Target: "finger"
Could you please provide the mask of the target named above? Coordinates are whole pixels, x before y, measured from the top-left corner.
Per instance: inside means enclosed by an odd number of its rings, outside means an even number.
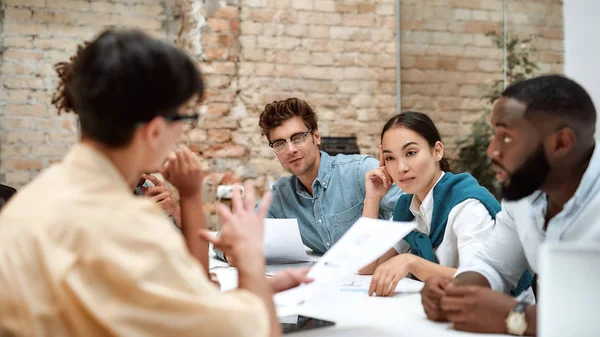
[[[455,296],[460,297],[472,294],[480,289],[480,287],[474,286],[459,286],[452,284],[453,285],[447,287],[445,290],[444,294],[447,296]]]
[[[368,295],[371,296],[376,290],[377,285],[381,276],[381,273],[376,270],[371,280],[370,286],[368,291]]]
[[[222,226],[229,226],[233,219],[233,215],[231,211],[228,207],[223,204],[219,204],[217,207],[217,213],[221,221]]]
[[[153,201],[157,203],[164,200],[170,196],[169,192],[167,191],[164,192],[159,194],[152,197],[151,198]]]
[[[309,283],[315,280],[307,276],[308,272],[310,271],[310,267],[304,267],[306,268],[301,268],[290,270],[291,274],[294,278],[294,279],[300,283]]]
[[[156,186],[163,186],[165,185],[163,181],[162,181],[157,177],[151,174],[145,174],[141,177],[150,181]]]
[[[270,191],[265,194],[261,200],[258,211],[257,215],[261,218],[265,218],[270,206],[272,198],[272,194]]]
[[[466,303],[464,298],[460,297],[450,297],[446,296],[441,299],[440,304],[440,308],[445,311],[460,311],[464,310],[465,306]]]
[[[205,229],[200,229],[198,232],[198,236],[203,240],[212,244],[215,245],[219,244],[221,240],[221,238],[216,236]]]
[[[385,296],[385,297],[389,296],[390,292],[390,287],[393,282],[395,277],[395,273],[391,272],[390,271],[384,281],[382,289],[381,296]]]
[[[447,319],[455,324],[455,329],[457,324],[461,326],[463,326],[463,324],[467,322],[466,317],[466,315],[462,312],[448,312],[447,311],[446,316]]]
[[[147,187],[145,192],[144,195],[149,196],[157,195],[166,191],[168,191],[168,189],[164,185],[162,186],[155,186]]]
[[[423,288],[423,293],[426,297],[438,300],[442,298],[444,296],[445,292],[441,289],[437,283],[435,283]]]
[[[390,187],[394,181],[392,177],[391,177],[387,171],[388,170],[384,167],[382,170],[386,177],[388,182],[389,182]]]
[[[389,272],[385,272],[379,279],[377,284],[376,293],[377,296],[382,296],[384,292],[384,288],[385,289],[389,288],[390,280]]]
[[[176,155],[179,166],[182,173],[187,173],[189,170],[189,166],[185,157],[186,155],[184,150],[180,149],[179,148],[176,152]]]
[[[171,176],[175,174],[179,174],[180,172],[180,166],[175,152],[169,156],[169,157],[167,169],[167,174]]]
[[[244,204],[242,200],[240,186],[236,184],[232,188],[232,207],[233,213],[238,214],[244,211]]]
[[[389,182],[386,175],[382,169],[380,169],[376,171],[376,175],[380,178],[383,183],[384,187],[388,187],[389,186]]]
[[[245,193],[244,198],[244,204],[245,210],[249,211],[253,210],[255,203],[256,205],[255,189],[253,185],[248,181],[244,184]]]
[[[400,277],[395,277],[393,280],[391,285],[388,291],[388,296],[393,295],[398,284],[401,279]]]

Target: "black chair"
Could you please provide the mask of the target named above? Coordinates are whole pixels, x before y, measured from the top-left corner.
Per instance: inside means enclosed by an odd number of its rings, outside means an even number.
[[[6,204],[11,197],[17,192],[15,188],[5,185],[0,184],[0,209],[2,208],[4,204]]]

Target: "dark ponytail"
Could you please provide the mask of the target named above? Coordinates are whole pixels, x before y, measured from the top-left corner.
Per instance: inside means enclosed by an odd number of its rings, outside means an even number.
[[[432,148],[435,146],[436,142],[441,141],[441,137],[438,130],[432,120],[426,115],[420,112],[408,111],[396,115],[387,122],[383,128],[381,135],[381,141],[386,131],[387,131],[393,127],[398,126],[404,127],[415,132],[424,137]],[[445,172],[450,172],[450,165],[448,160],[444,156],[439,162],[441,170]]]

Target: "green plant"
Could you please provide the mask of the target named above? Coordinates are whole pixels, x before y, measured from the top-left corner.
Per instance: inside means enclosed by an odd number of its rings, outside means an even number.
[[[456,161],[456,169],[461,172],[470,172],[479,182],[483,186],[499,199],[501,190],[494,174],[490,169],[490,160],[487,155],[487,148],[493,133],[488,121],[491,110],[490,105],[478,120],[473,124],[471,133],[457,142],[458,154]],[[533,60],[537,51],[531,43],[532,38],[521,38],[517,36],[507,37],[506,46],[506,80],[507,84],[533,77],[539,68]],[[482,98],[491,105],[501,96],[504,89],[504,80],[501,76],[490,84],[484,85]],[[484,34],[493,40],[495,46],[501,51],[504,47],[504,40],[503,36],[494,31]],[[502,65],[499,69],[503,69]]]

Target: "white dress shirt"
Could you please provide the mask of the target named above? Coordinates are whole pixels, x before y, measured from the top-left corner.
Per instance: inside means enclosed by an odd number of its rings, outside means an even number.
[[[434,251],[440,265],[456,268],[472,259],[482,242],[486,240],[494,226],[494,221],[486,207],[478,199],[467,199],[454,207],[450,211],[443,239],[441,243]],[[414,195],[409,208],[415,218],[416,230],[427,235],[430,235],[430,230],[434,207],[433,196],[434,185],[422,202]],[[394,247],[398,253],[406,253],[410,252],[410,246],[404,239]],[[445,173],[443,171],[436,183],[436,185]]]
[[[546,231],[544,229],[547,201],[546,194],[540,191],[518,201],[502,202],[502,211],[497,215],[496,225],[489,238],[470,264],[462,265],[456,274],[471,271],[481,274],[489,281],[492,289],[506,293],[515,288],[521,276],[528,266],[535,273],[538,269],[538,251],[541,243],[545,241],[556,242],[600,243],[600,217],[598,212],[600,208],[600,149],[596,143],[595,150],[578,188],[572,198],[564,205],[563,210],[549,221]]]

